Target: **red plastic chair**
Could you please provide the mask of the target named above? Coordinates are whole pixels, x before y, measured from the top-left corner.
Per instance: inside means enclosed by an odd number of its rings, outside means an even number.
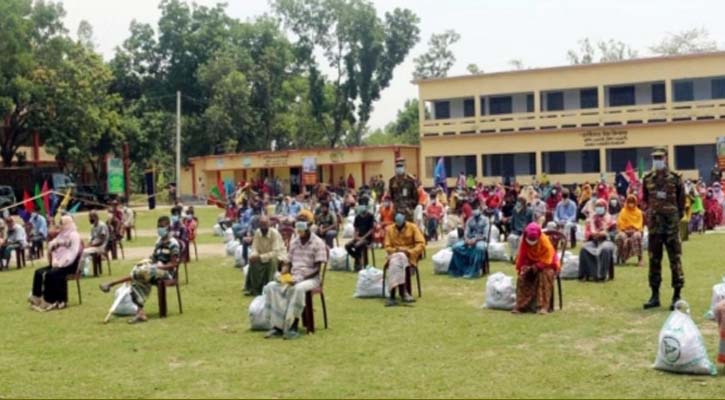
[[[315,333],[315,326],[313,300],[315,294],[319,295],[321,300],[324,324],[325,329],[328,329],[328,321],[324,291],[324,283],[327,265],[327,263],[323,263],[321,267],[321,278],[319,287],[306,292],[305,296],[305,307],[302,316],[302,322],[306,329],[308,334]]]
[[[176,286],[177,298],[179,309],[179,313],[183,315],[182,302],[180,292],[180,286],[178,277],[179,271],[178,262],[175,267],[169,272],[172,272],[172,278],[157,281],[157,288],[159,307],[159,314],[161,318],[166,318],[168,309],[167,304],[166,287]]]

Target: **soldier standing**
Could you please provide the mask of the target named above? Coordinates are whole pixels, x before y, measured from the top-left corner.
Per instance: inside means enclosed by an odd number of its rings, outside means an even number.
[[[389,181],[389,186],[390,196],[394,205],[396,213],[399,212],[404,214],[409,222],[413,222],[413,212],[418,203],[418,197],[416,181],[413,177],[405,172],[405,160],[399,156],[395,161],[395,175]]]
[[[643,198],[646,203],[647,209],[646,213],[649,236],[648,250],[649,256],[649,284],[652,291],[652,295],[648,302],[643,305],[644,309],[660,307],[659,288],[662,280],[661,269],[663,254],[663,248],[666,248],[671,269],[673,293],[672,303],[670,310],[674,309],[674,303],[680,299],[681,289],[684,285],[684,275],[681,263],[681,244],[679,232],[679,223],[684,213],[685,198],[683,181],[680,175],[670,170],[666,163],[667,151],[665,147],[655,147],[652,153],[653,163],[653,170],[643,177]]]

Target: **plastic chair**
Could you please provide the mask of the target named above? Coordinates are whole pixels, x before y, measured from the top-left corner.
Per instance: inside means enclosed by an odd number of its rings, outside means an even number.
[[[107,251],[103,253],[98,253],[92,254],[91,260],[92,260],[93,274],[94,278],[103,274],[102,265],[103,267],[103,260],[105,259],[107,264],[109,276],[113,275],[112,274],[110,258]]]
[[[412,289],[411,274],[414,273],[416,277],[418,293],[418,298],[422,297],[421,285],[420,280],[420,274],[417,266],[412,265],[408,265],[405,270],[406,277],[405,278],[405,287],[407,292],[412,295]],[[387,261],[383,268],[382,296],[382,297],[386,297],[386,281],[388,265]]]
[[[180,286],[178,276],[178,262],[175,267],[170,272],[172,273],[172,277],[167,279],[157,281],[157,288],[159,307],[159,315],[161,318],[165,318],[168,312],[166,290],[167,287],[174,286],[176,287],[178,304],[179,308],[179,313],[183,315],[182,302],[180,292]]]
[[[323,263],[321,267],[321,278],[319,287],[306,292],[305,297],[305,307],[302,316],[302,322],[305,327],[308,334],[315,333],[315,328],[313,298],[315,294],[319,295],[321,300],[324,324],[325,329],[328,329],[328,321],[324,291],[324,283],[327,265],[327,263]]]
[[[567,246],[567,242],[566,238],[564,234],[558,231],[548,231],[543,231],[549,238],[551,242],[555,249],[561,249],[559,260],[562,264],[564,257]],[[556,274],[557,287],[559,303],[559,309],[561,310],[563,307],[563,295],[560,274],[558,271]],[[554,294],[552,290],[552,295],[550,301],[549,308],[550,312],[554,310]]]

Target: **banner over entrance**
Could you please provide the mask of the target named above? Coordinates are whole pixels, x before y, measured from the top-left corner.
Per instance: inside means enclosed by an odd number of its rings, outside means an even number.
[[[302,161],[302,180],[304,185],[316,185],[318,180],[317,173],[316,157],[305,157]]]

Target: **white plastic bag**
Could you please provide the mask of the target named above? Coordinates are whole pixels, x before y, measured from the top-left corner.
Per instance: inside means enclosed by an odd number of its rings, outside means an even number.
[[[500,232],[497,226],[495,225],[494,224],[491,228],[490,239],[490,243],[498,243],[499,241],[500,236]]]
[[[579,255],[573,255],[567,251],[561,264],[562,266],[560,273],[561,279],[578,279],[579,273]]]
[[[497,242],[495,243],[490,243],[488,249],[489,257],[491,261],[508,261],[509,257],[507,253],[508,249],[507,243],[503,242]]]
[[[226,255],[232,257],[234,256],[237,248],[238,247],[242,246],[241,245],[238,240],[231,240],[233,241],[226,242],[225,247]]]
[[[251,330],[267,330],[271,329],[270,322],[266,310],[265,303],[265,299],[263,295],[261,295],[254,298],[252,302],[250,303],[248,312],[249,316]]]
[[[340,247],[336,247],[329,250],[329,256],[328,265],[331,270],[347,270],[347,252],[344,248]]]
[[[642,235],[642,248],[644,249],[648,249],[648,232],[645,230]]]
[[[443,248],[432,256],[432,258],[434,273],[439,274],[447,274],[452,257],[453,256],[453,252],[451,248]]]
[[[447,234],[447,246],[449,247],[453,246],[457,241],[458,243],[458,234],[457,230],[454,229]]]
[[[705,317],[706,319],[715,320],[714,313],[715,308],[720,301],[725,300],[725,277],[723,277],[722,282],[717,284],[713,286],[712,291],[712,295],[710,309],[706,312]]]
[[[92,267],[91,256],[89,256],[83,258],[82,276],[86,277],[91,276],[92,272]]]
[[[227,243],[233,240],[234,240],[234,234],[232,229],[231,228],[227,228],[224,232],[224,243]]]
[[[246,282],[246,277],[248,273],[249,269],[249,264],[248,264],[244,266],[242,270],[243,270],[244,281]]]
[[[685,301],[678,301],[675,305],[675,311],[671,312],[660,332],[658,343],[658,351],[654,365],[655,369],[671,372],[704,375],[717,375],[716,367],[709,359],[701,334],[699,330],[689,315],[689,307]]]
[[[343,236],[342,234],[343,239],[352,239],[354,235],[354,227],[352,223],[347,223],[344,225],[343,232]]]
[[[234,267],[236,268],[240,268],[244,265],[243,250],[243,245],[242,247],[241,245],[236,247],[234,254]]]
[[[371,266],[367,266],[367,267],[358,272],[358,278],[354,297],[359,298],[363,298],[382,297],[383,275],[383,271]]]
[[[223,236],[224,232],[220,225],[218,223],[213,226],[213,235],[216,236],[220,237]]]
[[[486,283],[485,302],[483,307],[493,309],[512,310],[516,301],[516,291],[513,280],[513,277],[505,275],[503,272],[498,272],[489,276]]]
[[[127,283],[115,290],[114,301],[109,312],[114,315],[119,316],[129,316],[137,314],[138,309],[137,305],[132,301],[131,294],[131,286]]]

